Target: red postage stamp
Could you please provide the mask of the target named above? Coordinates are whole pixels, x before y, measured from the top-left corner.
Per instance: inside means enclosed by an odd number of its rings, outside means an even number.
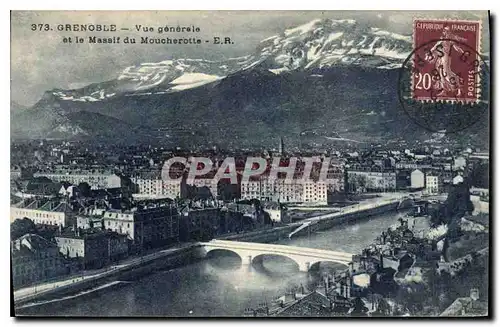
[[[424,101],[454,101],[468,103],[478,101],[480,94],[480,74],[477,73],[480,62],[481,22],[475,21],[416,19],[413,26],[414,52],[413,58],[412,91],[413,100]]]

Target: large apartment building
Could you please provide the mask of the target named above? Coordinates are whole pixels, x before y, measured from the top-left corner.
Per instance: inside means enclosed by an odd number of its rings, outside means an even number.
[[[430,174],[426,174],[426,188],[425,186],[426,193],[431,194],[438,194],[442,192],[442,177],[437,174],[432,174],[428,173]]]
[[[34,173],[33,177],[46,177],[55,182],[68,182],[74,185],[84,182],[88,183],[92,189],[97,189],[116,188],[122,186],[122,178],[116,174],[108,170],[92,169],[79,169],[69,168],[65,169],[59,168],[61,169],[40,171]]]
[[[257,199],[270,201],[274,201],[282,203],[302,203],[327,204],[327,185],[325,182],[305,181],[298,179],[287,180],[285,179],[272,179],[267,176],[261,176],[261,178],[244,181],[241,182],[241,199]]]
[[[63,257],[59,252],[57,245],[36,234],[27,234],[12,242],[11,247],[12,269],[12,281],[15,288],[37,282],[51,279],[55,277],[63,275],[69,272],[67,268]]]
[[[98,230],[83,230],[77,229],[74,231],[69,231],[55,237],[56,242],[60,253],[68,258],[75,258],[79,260],[83,268],[100,268],[112,261],[127,257],[129,249],[127,237],[114,232],[105,232]]]
[[[347,176],[348,190],[351,192],[385,192],[394,191],[396,188],[396,172],[391,170],[386,170],[377,168],[373,169],[369,168],[356,168],[347,170]]]
[[[195,178],[192,182],[188,182],[186,178],[181,178],[163,179],[161,175],[160,171],[149,171],[145,172],[141,172],[136,174],[131,177],[132,182],[136,185],[137,189],[136,190],[138,195],[142,196],[159,197],[166,197],[174,199],[178,197],[181,198],[187,196],[187,186],[194,186],[200,189],[206,188],[210,193],[213,198],[217,198],[219,194],[218,185],[218,181],[214,178],[213,174],[209,176]]]
[[[128,210],[109,210],[104,213],[103,218],[103,229],[110,230],[122,234],[127,235],[134,245],[144,247],[151,247],[163,245],[178,241],[179,233],[179,213],[175,206],[168,204],[152,204],[147,206],[138,206]]]
[[[160,178],[149,178],[141,176],[135,176],[131,178],[132,182],[136,185],[136,190],[137,194],[141,196],[160,197],[167,197],[173,199],[178,197],[182,197],[185,193],[185,184],[183,181],[171,180],[163,180]]]
[[[11,223],[17,219],[28,218],[32,220],[35,224],[54,225],[64,227],[71,226],[74,222],[75,218],[75,214],[70,205],[70,204],[56,200],[38,199],[31,199],[27,198],[21,202],[11,207],[10,219]]]

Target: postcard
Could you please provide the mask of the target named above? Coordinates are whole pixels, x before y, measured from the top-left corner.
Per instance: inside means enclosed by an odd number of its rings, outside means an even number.
[[[10,193],[11,271],[12,315],[16,317],[253,318],[396,318],[491,317],[489,296],[491,291],[489,194],[490,188],[490,15],[482,11],[11,11]]]

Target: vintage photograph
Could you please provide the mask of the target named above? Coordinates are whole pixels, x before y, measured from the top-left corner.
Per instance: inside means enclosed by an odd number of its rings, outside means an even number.
[[[11,11],[10,188],[10,262],[12,315],[17,317],[252,318],[408,318],[491,317],[490,203],[490,13],[484,11]]]

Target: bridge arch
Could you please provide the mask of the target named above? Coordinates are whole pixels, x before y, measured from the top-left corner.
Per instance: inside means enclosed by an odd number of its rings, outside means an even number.
[[[206,251],[204,257],[210,260],[211,265],[219,268],[223,268],[233,270],[243,265],[243,259],[240,253],[236,251],[229,249],[213,248]]]
[[[212,258],[210,257],[215,257],[218,255],[224,256],[225,255],[230,255],[236,257],[237,257],[241,260],[242,259],[240,254],[237,251],[229,249],[221,248],[211,248],[213,249],[209,249],[206,253],[206,257]]]
[[[300,262],[297,261],[294,257],[284,254],[267,253],[263,252],[252,257],[251,264],[254,268],[261,269],[271,272],[263,265],[263,261],[266,256],[278,258],[283,258],[293,266],[293,270],[298,271],[300,270]],[[289,264],[285,264],[286,267]]]
[[[321,262],[330,262],[339,263],[347,266],[352,259],[352,254],[348,253],[328,250],[299,247],[275,244],[266,244],[247,242],[220,240],[211,240],[213,241],[200,243],[200,253],[203,258],[214,250],[221,249],[234,253],[240,257],[242,266],[252,265],[260,260],[264,255],[268,255],[285,257],[296,263],[299,267],[299,271],[306,272],[313,268]]]

